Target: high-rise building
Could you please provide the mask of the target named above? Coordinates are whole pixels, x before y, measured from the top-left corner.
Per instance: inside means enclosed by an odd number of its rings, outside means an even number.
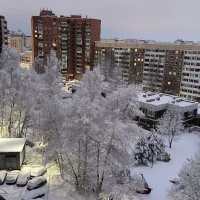
[[[132,83],[141,84],[145,91],[160,92],[166,93],[174,95],[179,95],[188,98],[188,99],[200,101],[200,44],[189,41],[185,42],[181,40],[178,40],[173,43],[166,43],[142,40],[103,40],[95,42],[95,62],[105,66],[108,62],[116,66],[120,67],[122,72],[122,77],[125,83]]]
[[[48,56],[53,48],[56,52],[57,58],[60,60],[62,73],[69,79],[72,78],[80,78],[83,73],[88,69],[92,69],[94,64],[94,42],[100,40],[100,35],[101,21],[97,19],[83,18],[78,15],[72,15],[69,17],[63,16],[57,17],[52,11],[48,10],[42,10],[39,16],[32,16],[32,27],[33,49],[32,47],[33,55],[33,60],[37,59],[41,60],[44,66],[47,62]]]
[[[26,51],[31,51],[32,47],[32,37],[30,36],[25,36],[27,35],[20,30],[17,31],[9,30],[8,37],[8,45],[9,47],[14,48],[19,52],[17,53],[22,53]]]
[[[7,25],[7,21],[6,21],[4,16],[0,16],[0,52],[1,54],[3,45],[8,45],[8,34]]]
[[[13,35],[9,33],[8,36],[8,45],[10,48],[14,48],[16,49],[18,53],[23,53],[24,51],[24,37],[20,35]]]

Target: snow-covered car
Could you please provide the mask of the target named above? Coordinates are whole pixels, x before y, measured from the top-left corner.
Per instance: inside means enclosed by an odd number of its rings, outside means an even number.
[[[44,175],[47,171],[44,167],[36,167],[38,168],[31,169],[31,177],[36,177]]]
[[[21,173],[20,171],[16,184],[17,186],[22,187],[26,186],[27,183],[30,178],[30,170],[29,172],[27,171],[22,171]]]
[[[6,183],[9,184],[15,184],[17,180],[19,173],[19,171],[18,170],[15,170],[8,172],[6,178]]]
[[[168,162],[171,160],[170,155],[170,153],[169,155],[166,151],[165,153],[163,153],[157,156],[157,160],[159,161],[163,161]]]
[[[0,173],[0,184],[1,186],[4,182],[7,174],[7,171],[5,170],[1,170]]]
[[[30,190],[36,189],[43,185],[47,182],[47,179],[43,176],[38,176],[40,177],[36,177],[28,181],[27,185],[27,189]]]
[[[41,197],[45,195],[46,191],[46,189],[44,188],[40,188],[30,191],[26,191],[26,193],[22,196],[22,200],[26,200],[37,199],[35,198],[40,199],[39,197]]]
[[[29,199],[32,200],[44,200],[41,198],[36,198],[34,199]]]

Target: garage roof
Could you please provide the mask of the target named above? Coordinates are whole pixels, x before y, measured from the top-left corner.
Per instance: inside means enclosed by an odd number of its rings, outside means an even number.
[[[25,138],[0,138],[0,153],[3,152],[21,152],[25,144],[26,140]]]

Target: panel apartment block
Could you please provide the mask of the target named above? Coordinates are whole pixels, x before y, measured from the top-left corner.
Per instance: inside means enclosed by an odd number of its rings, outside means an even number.
[[[71,15],[70,17],[62,16],[58,17],[51,11],[47,10],[43,10],[40,12],[40,16],[33,16],[32,19],[33,50],[33,58],[42,60],[43,65],[46,65],[48,56],[52,49],[56,52],[57,56],[60,61],[62,69],[61,70],[67,79],[80,78],[83,73],[88,69],[92,69],[94,64],[94,42],[100,40],[100,35],[101,21],[97,19],[83,18],[78,15]]]
[[[107,63],[116,64],[122,68],[123,75],[123,79],[127,84],[132,83],[142,84],[144,91],[161,92],[185,97],[191,100],[195,100],[200,101],[200,44],[189,41],[187,42],[180,40],[178,40],[173,43],[169,43],[141,40],[132,40],[104,40],[95,42],[95,54],[96,64],[106,65]]]

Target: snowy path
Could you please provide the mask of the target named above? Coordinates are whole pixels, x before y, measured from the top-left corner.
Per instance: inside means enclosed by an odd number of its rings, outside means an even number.
[[[191,134],[184,134],[179,140],[174,142],[172,145],[172,149],[167,149],[167,152],[169,152],[171,156],[171,161],[167,163],[163,162],[158,162],[154,164],[153,168],[149,167],[137,167],[133,168],[133,173],[143,173],[148,183],[153,189],[150,195],[141,195],[140,198],[146,200],[168,200],[168,199],[167,195],[172,183],[169,182],[169,180],[179,176],[177,175],[184,164],[184,163],[188,162],[186,158],[191,158],[198,150],[200,146],[200,134],[199,132],[199,136],[194,134],[189,133]]]

